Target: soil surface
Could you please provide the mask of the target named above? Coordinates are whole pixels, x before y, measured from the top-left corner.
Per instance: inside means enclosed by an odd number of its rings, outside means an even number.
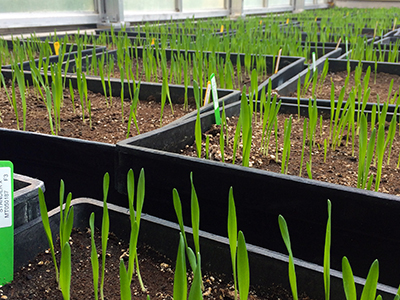
[[[387,101],[391,80],[393,79],[393,86],[390,98],[391,99],[395,96],[393,95],[399,96],[400,77],[399,75],[384,73],[382,72],[378,73],[375,80],[375,74],[372,68],[368,86],[371,90],[368,102],[377,103],[377,95],[379,95],[379,102],[383,103]],[[317,87],[316,92],[316,99],[331,99],[331,80],[334,84],[335,90],[335,100],[338,100],[341,90],[344,85],[345,80],[347,76],[347,71],[340,71],[342,72],[328,73],[322,85]],[[344,100],[347,100],[351,91],[355,86],[355,73],[353,70],[350,74],[349,82],[345,93]],[[312,81],[306,93],[301,97],[308,98],[312,97]],[[366,73],[362,71],[361,78],[361,86],[363,86],[364,77]],[[290,95],[297,98],[297,93],[295,92]],[[318,84],[319,82],[321,76],[318,76]]]
[[[321,128],[320,118],[317,123],[315,137],[315,144],[312,148],[312,179],[346,186],[357,187],[358,169],[358,135],[354,139],[354,154],[352,150],[352,138],[350,132],[348,144],[347,140],[347,131],[345,130],[342,136],[341,143],[333,149],[329,137],[330,120],[323,120]],[[278,115],[277,145],[275,141],[275,130],[272,131],[267,154],[261,144],[262,138],[262,126],[257,113],[257,122],[253,121],[252,144],[250,158],[250,166],[256,168],[279,173],[281,172],[281,165],[284,135],[284,121],[291,116],[283,114]],[[303,163],[300,169],[303,145],[303,131],[304,117],[298,119],[296,114],[292,120],[292,126],[290,142],[291,146],[287,174],[299,176],[301,170],[301,177],[309,178],[306,168],[306,164],[309,160],[310,150],[308,134],[305,142]],[[380,192],[388,193],[400,196],[400,188],[398,179],[400,174],[400,170],[397,166],[400,152],[400,135],[396,132],[392,147],[387,146],[383,160],[382,177],[379,188]],[[211,129],[203,133],[202,150],[202,157],[206,158],[206,135],[210,135],[209,148],[209,159],[222,161],[220,142],[220,126],[213,125]],[[227,118],[228,128],[228,135],[224,134],[225,141],[224,154],[225,162],[232,163],[233,153],[233,143],[237,121],[237,117]],[[181,151],[182,154],[197,157],[196,145],[194,144]],[[236,156],[235,164],[242,165],[242,144],[240,144]],[[377,165],[374,158],[369,174],[375,176],[372,186],[374,190]],[[324,160],[324,142],[326,138],[327,144],[326,162]],[[392,148],[389,165],[387,163],[389,149]],[[388,127],[386,122],[386,132]]]
[[[50,251],[46,251],[40,254],[28,265],[15,272],[13,282],[0,288],[1,299],[19,299],[23,300],[30,299],[63,299],[55,279],[55,273]],[[132,299],[146,299],[147,295],[152,299],[173,299],[174,262],[147,246],[142,244],[138,249],[138,256],[141,276],[146,289],[145,293],[141,289],[136,274],[132,280],[131,289]],[[85,232],[74,230],[70,239],[72,268],[71,295],[71,300],[94,299],[94,291],[92,279],[90,229]],[[120,257],[123,257],[127,265],[127,244],[120,240],[114,235],[110,233],[107,250],[104,292],[105,300],[120,300],[119,273],[119,265]],[[234,299],[234,290],[230,281],[231,275],[203,274],[204,291],[203,295],[204,299]],[[281,287],[273,285],[258,292],[257,296],[252,288],[248,299],[291,299],[290,293]],[[95,236],[97,252],[101,255],[100,233],[96,230]],[[56,242],[56,255],[58,262],[60,258],[59,241]],[[193,278],[188,274],[189,284]],[[303,295],[300,299],[310,299]],[[99,263],[101,271],[101,257]]]
[[[99,93],[94,93],[88,90],[88,99],[91,103],[91,123],[89,117],[88,106],[84,103],[85,111],[84,109],[85,119],[83,120],[80,100],[78,91],[74,90],[74,103],[73,105],[69,89],[65,89],[63,106],[61,107],[59,136],[71,137],[114,144],[127,138],[130,109],[130,100],[126,99],[123,102],[123,119],[122,114],[121,97],[112,97],[112,105],[110,99]],[[45,102],[32,87],[26,93],[27,112],[26,115],[26,131],[37,132],[51,134],[51,130],[47,108]],[[156,129],[160,127],[160,120],[161,106],[160,102],[156,102],[154,96],[147,99],[140,99],[138,104],[136,117],[140,134]],[[11,129],[18,129],[16,118],[14,110],[7,97],[3,87],[0,90],[0,127]],[[194,101],[189,101],[189,110],[184,110],[183,99],[172,99],[177,103],[173,104],[174,113],[173,115],[167,99],[164,109],[162,121],[163,126],[183,116],[195,108]],[[16,95],[19,124],[19,128],[23,130],[23,111],[18,87],[16,87]],[[129,138],[138,134],[134,123],[132,120],[130,129]],[[8,85],[7,90],[11,98],[12,92],[11,87]],[[52,113],[53,127],[54,125],[54,113]]]

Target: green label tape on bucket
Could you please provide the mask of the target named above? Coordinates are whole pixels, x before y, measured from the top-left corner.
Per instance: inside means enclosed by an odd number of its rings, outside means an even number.
[[[210,75],[211,88],[213,100],[214,109],[215,117],[216,124],[219,125],[221,124],[221,120],[219,107],[217,90],[217,86],[215,77],[214,73]]]
[[[13,199],[13,164],[9,161],[0,161],[0,246],[0,285],[3,285],[12,281],[13,279],[14,244],[13,208],[14,206]]]

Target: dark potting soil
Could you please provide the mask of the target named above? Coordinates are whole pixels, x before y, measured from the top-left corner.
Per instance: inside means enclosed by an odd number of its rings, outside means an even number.
[[[391,100],[397,91],[397,97],[399,96],[400,76],[381,72],[377,74],[375,82],[375,73],[372,67],[368,86],[371,90],[368,102],[377,103],[377,95],[379,95],[379,102],[383,103],[387,101],[391,79],[394,79],[393,88],[390,97]],[[345,80],[347,76],[347,71],[340,71],[342,72],[328,73],[322,85],[316,88],[316,99],[331,99],[331,80],[334,84],[335,88],[335,100],[338,100],[341,90],[344,85]],[[353,70],[350,74],[349,82],[345,93],[344,100],[347,100],[352,89],[355,85],[354,72]],[[312,82],[304,96],[302,95],[303,98],[308,98],[312,97]],[[363,83],[365,72],[363,72],[361,76],[361,85],[363,88]],[[290,96],[297,97],[297,92],[293,92]],[[320,75],[317,80],[320,81]]]
[[[326,161],[324,161],[324,140],[329,141],[330,120],[323,120],[322,127],[318,119],[315,136],[315,144],[312,148],[312,179],[346,186],[357,187],[358,167],[358,135],[354,140],[354,153],[352,153],[351,132],[349,138],[349,144],[346,140],[348,132],[344,132],[341,141],[341,145],[332,150],[331,143],[327,142],[328,146],[326,156]],[[281,164],[284,134],[284,121],[290,115],[278,114],[278,145],[276,146],[274,130],[271,134],[267,156],[261,152],[262,128],[259,119],[259,114],[257,114],[257,122],[253,121],[252,144],[250,158],[250,167],[261,169],[278,173],[281,173]],[[400,170],[397,165],[400,153],[400,135],[396,132],[393,145],[387,147],[384,155],[381,182],[378,191],[400,196],[399,178]],[[301,157],[303,145],[303,130],[304,116],[299,119],[294,114],[292,122],[290,158],[286,174],[300,176]],[[210,135],[209,159],[222,161],[220,146],[220,126],[213,125],[209,130],[203,133],[202,144],[202,157],[205,158],[206,152],[206,135]],[[228,137],[224,149],[224,158],[226,163],[232,163],[233,153],[233,144],[237,121],[237,117],[227,118],[228,124]],[[301,177],[308,178],[306,164],[309,160],[310,152],[309,140],[307,136],[304,152]],[[182,154],[197,157],[196,147],[195,143],[180,151]],[[242,144],[240,144],[236,156],[235,164],[242,165]],[[377,164],[370,166],[369,174],[376,176]],[[387,164],[389,148],[391,148],[390,162]],[[375,178],[372,185],[373,191],[375,186]],[[389,127],[386,123],[386,132]]]
[[[122,119],[121,97],[112,97],[112,106],[109,99],[101,94],[88,91],[88,98],[91,103],[92,127],[90,127],[89,112],[85,104],[85,121],[82,117],[82,112],[79,95],[77,90],[74,91],[74,106],[72,102],[69,89],[65,89],[63,106],[61,107],[60,130],[57,135],[61,136],[70,137],[113,144],[127,138],[128,125],[130,110],[130,100],[123,102],[123,117]],[[29,88],[26,94],[27,109],[26,120],[26,131],[51,134],[48,112],[44,101],[33,88]],[[137,108],[137,121],[140,134],[156,129],[160,127],[160,120],[161,106],[160,102],[155,101],[154,96],[147,99],[140,99]],[[0,90],[0,127],[10,129],[18,129],[14,110],[7,97],[3,87]],[[195,108],[194,101],[189,98],[189,109],[185,110],[183,104],[183,99],[174,99],[177,103],[173,104],[174,114],[172,114],[171,108],[167,100],[164,108],[162,124],[165,125],[183,116]],[[16,95],[18,111],[19,129],[23,130],[23,111],[18,87],[16,87]],[[134,123],[132,120],[129,137],[137,135],[137,131]],[[7,89],[11,98],[11,87],[8,85]],[[54,124],[54,113],[52,113],[52,119]]]
[[[26,266],[16,271],[12,282],[0,288],[1,299],[20,300],[33,299],[62,299],[62,295],[55,280],[55,273],[50,251],[46,251],[40,254]],[[152,299],[173,299],[173,286],[175,262],[165,257],[155,250],[145,245],[141,245],[138,249],[138,257],[141,276],[146,289],[145,293],[141,290],[137,275],[132,278],[131,289],[132,299],[146,299],[147,295]],[[91,251],[90,229],[85,232],[74,230],[70,239],[72,268],[71,295],[71,300],[94,299],[94,291],[92,277],[92,271],[90,255]],[[110,233],[107,250],[104,290],[105,299],[109,300],[120,299],[119,272],[119,265],[120,257],[123,257],[127,265],[127,244],[120,240],[114,235]],[[204,291],[203,295],[204,299],[234,299],[234,293],[230,275],[203,274]],[[290,292],[278,286],[273,285],[267,288],[259,289],[256,295],[253,288],[248,299],[292,299]],[[100,233],[96,230],[95,238],[97,251],[101,255]],[[60,256],[58,240],[56,246],[57,253],[56,257],[59,262]],[[188,272],[189,287],[192,277]],[[310,298],[303,295],[300,299],[306,300]],[[101,257],[98,263],[101,267]]]

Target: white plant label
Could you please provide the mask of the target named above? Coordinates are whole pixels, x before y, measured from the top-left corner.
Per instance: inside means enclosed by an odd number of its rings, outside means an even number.
[[[7,167],[0,167],[0,228],[8,227],[12,226],[12,200],[11,198],[13,193],[12,188],[12,184],[11,180],[12,180],[11,168]]]

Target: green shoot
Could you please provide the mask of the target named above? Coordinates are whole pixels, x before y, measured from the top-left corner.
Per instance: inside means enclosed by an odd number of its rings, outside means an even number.
[[[325,296],[325,300],[329,300],[330,298],[330,260],[331,238],[331,202],[328,198],[327,202],[328,204],[328,219],[326,229],[325,245],[324,250],[324,282]]]
[[[25,96],[26,91],[26,87],[25,83],[23,70],[21,70],[17,64],[16,64],[13,69],[15,73],[15,75],[17,79],[19,89],[22,103],[23,115],[23,131],[25,131],[26,127],[26,114],[27,110],[26,99],[26,94]],[[21,67],[22,69],[22,64]]]
[[[54,245],[52,237],[52,234],[49,222],[47,206],[46,206],[44,194],[41,188],[39,188],[38,192],[41,217],[43,225],[49,245],[53,262],[55,267],[56,279],[57,283],[59,283],[59,273],[56,259],[55,254]]]
[[[180,198],[177,190],[175,188],[173,191],[173,201],[175,212],[177,216],[178,222],[180,228],[181,234],[184,240],[184,243],[188,258],[191,267],[193,271],[196,269],[197,264],[196,260],[196,256],[193,251],[188,245],[185,233],[183,220],[182,209]]]
[[[203,299],[202,292],[202,281],[201,268],[201,264],[200,253],[197,253],[197,266],[193,273],[194,273],[194,277],[189,294],[188,300],[201,300]]]
[[[127,129],[127,133],[126,138],[128,138],[130,134],[130,131],[132,119],[135,125],[137,132],[137,134],[141,134],[140,133],[136,117],[136,113],[137,105],[139,101],[139,90],[140,86],[137,86],[134,92],[134,96],[131,103],[130,108],[129,120],[128,122]]]
[[[232,267],[234,280],[235,296],[235,300],[237,299],[237,290],[238,286],[237,286],[236,263],[237,240],[237,226],[236,211],[233,194],[233,188],[231,187],[229,191],[229,197],[228,216],[228,220],[227,224],[228,230],[228,234],[230,249]]]
[[[71,249],[69,243],[70,242],[66,242],[63,247],[61,252],[60,273],[60,284],[59,282],[60,287],[63,297],[64,300],[69,300],[70,298],[71,273]]]
[[[174,277],[173,298],[175,300],[187,300],[187,285],[186,266],[185,249],[185,245],[184,238],[182,233],[180,233],[180,236],[177,257]]]
[[[301,80],[300,75],[299,75],[297,83],[297,100],[298,116],[298,120],[300,120],[300,105],[301,89]]]
[[[299,177],[301,177],[302,171],[303,162],[304,158],[305,147],[306,141],[306,136],[308,123],[306,118],[304,119],[303,128],[303,137],[302,150],[301,155],[300,168]]]
[[[107,204],[107,199],[109,187],[109,175],[110,174],[106,173],[103,178],[103,214],[102,221],[101,238],[102,252],[101,256],[102,264],[101,273],[100,292],[100,296],[102,300],[104,300],[104,287],[105,271],[105,267],[106,253],[109,231],[109,216]]]
[[[241,104],[242,128],[243,150],[242,157],[242,162],[243,166],[245,166],[249,167],[249,162],[250,154],[252,139],[252,118],[251,105],[248,103],[245,91],[245,87],[242,92]]]
[[[294,300],[298,300],[297,286],[296,279],[296,275],[295,270],[293,252],[292,254],[290,239],[287,224],[283,216],[279,214],[278,220],[281,233],[283,239],[289,255],[289,280],[292,292],[292,295]]]
[[[98,291],[99,271],[99,264],[97,252],[95,242],[94,235],[95,229],[94,225],[95,215],[93,211],[90,217],[89,222],[91,237],[91,262],[92,268],[93,280],[94,292],[95,300],[98,300]]]
[[[200,101],[199,88],[197,83],[194,79],[193,84],[193,91],[197,109],[197,114],[195,126],[195,138],[197,154],[198,158],[202,157],[201,156],[202,140],[201,124],[200,113]]]
[[[292,124],[292,116],[290,116],[290,118],[285,120],[284,129],[284,144],[282,154],[281,173],[286,174],[287,174],[289,161],[290,155],[290,150],[291,146],[290,141],[291,132]]]
[[[123,259],[120,259],[120,270],[119,274],[120,280],[120,288],[121,300],[131,300],[131,293],[130,282],[128,272],[125,267]]]
[[[140,173],[138,182],[136,198],[136,217],[135,214],[134,206],[135,184],[133,171],[134,170],[130,169],[127,176],[127,182],[128,194],[129,206],[131,225],[131,230],[129,246],[129,255],[128,268],[129,282],[131,282],[133,276],[134,270],[134,263],[136,259],[136,268],[138,277],[142,291],[146,290],[142,281],[140,274],[137,253],[137,246],[140,224],[142,210],[144,202],[145,192],[145,177],[143,168]]]
[[[379,275],[379,264],[377,259],[372,264],[369,270],[365,284],[361,296],[361,300],[375,299],[376,295],[378,279]],[[356,300],[357,298],[354,277],[350,264],[347,258],[343,257],[342,261],[343,283],[344,288],[346,297],[347,300]]]
[[[347,300],[357,300],[357,295],[356,290],[353,273],[351,267],[347,258],[343,256],[342,263],[343,284],[346,297]]]
[[[238,282],[240,298],[242,300],[247,300],[249,291],[250,283],[250,276],[248,256],[244,235],[243,235],[242,231],[239,231],[238,236],[237,259],[237,270]]]

